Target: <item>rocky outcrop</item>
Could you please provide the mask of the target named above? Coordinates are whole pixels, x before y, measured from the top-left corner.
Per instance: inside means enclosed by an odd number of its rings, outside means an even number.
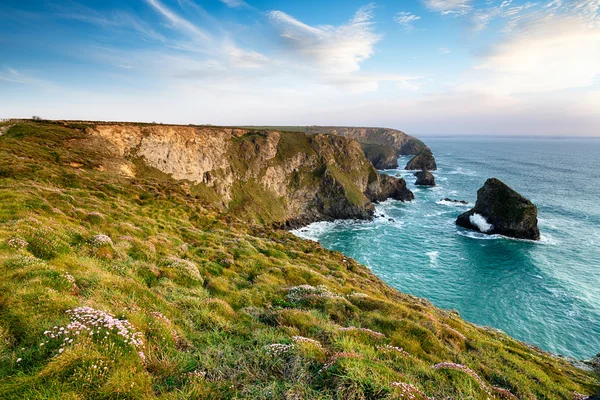
[[[500,234],[506,236],[524,239],[539,240],[540,234],[537,224],[537,207],[530,201],[496,178],[490,178],[485,183],[483,187],[478,190],[476,203],[474,208],[460,215],[456,221],[456,225],[488,234]]]
[[[296,227],[316,221],[338,219],[368,219],[374,214],[373,202],[391,198],[409,201],[411,194],[403,179],[380,176],[364,154],[360,144],[353,140],[340,136],[271,130],[256,130],[240,128],[118,124],[97,124],[86,130],[95,140],[103,139],[114,158],[125,159],[128,164],[128,170],[137,177],[162,176],[182,181],[190,187],[190,193],[231,213],[261,222],[290,227]]]
[[[390,169],[394,169],[398,168],[398,154],[393,148],[375,144],[361,143],[361,147],[364,152],[366,157],[371,161],[375,168],[379,170]]]
[[[437,166],[433,154],[429,148],[426,148],[422,150],[409,161],[405,167],[406,170],[419,170],[428,171],[437,170]]]
[[[446,197],[440,200],[442,202],[453,203],[463,205],[468,205],[469,203],[469,202],[462,200],[451,199]]]
[[[391,198],[392,199],[402,201],[410,201],[414,199],[414,195],[407,187],[404,179],[390,176],[385,174],[380,174],[378,181],[374,182],[368,186],[366,194],[369,199],[373,202],[380,202]]]
[[[430,173],[432,172],[426,171],[419,171],[414,174],[417,178],[415,185],[430,186],[435,186],[435,180],[433,174]]]

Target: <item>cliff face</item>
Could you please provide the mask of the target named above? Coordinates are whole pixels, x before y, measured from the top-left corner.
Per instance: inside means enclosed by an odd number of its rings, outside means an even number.
[[[387,128],[369,128],[347,127],[324,127],[312,126],[305,129],[309,133],[329,133],[353,139],[360,143],[367,157],[377,169],[389,169],[398,168],[397,159],[399,155],[418,155],[424,152],[428,152],[433,167],[428,169],[435,169],[435,162],[431,150],[420,140],[398,130]]]
[[[401,200],[412,200],[412,195],[402,179],[381,177],[366,158],[358,142],[345,137],[321,134],[310,135],[299,132],[259,131],[240,128],[170,126],[159,125],[107,124],[88,127],[88,133],[109,143],[109,150],[114,156],[129,160],[128,168],[136,175],[147,173],[146,166],[179,180],[188,181],[193,194],[238,214],[243,214],[264,223],[275,223],[291,227],[321,220],[358,218],[365,219],[372,216],[374,208],[371,202],[391,197]]]
[[[307,128],[307,133],[329,133],[353,139],[362,144],[373,144],[393,148],[397,153],[397,155],[411,155],[416,154],[421,150],[428,147],[423,142],[398,130],[386,128],[372,128],[350,127],[324,127],[312,126]]]
[[[406,170],[417,170],[426,171],[437,170],[437,166],[433,154],[429,148],[426,148],[420,151],[410,160],[405,167]]]

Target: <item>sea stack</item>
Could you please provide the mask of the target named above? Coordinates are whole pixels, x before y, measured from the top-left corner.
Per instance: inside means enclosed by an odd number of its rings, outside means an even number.
[[[498,179],[491,177],[477,193],[477,200],[474,208],[460,215],[456,220],[456,224],[462,227],[478,231],[487,234],[500,234],[505,236],[523,239],[540,240],[540,234],[537,223],[537,207],[529,200],[521,195]]]
[[[435,180],[433,175],[431,172],[424,170],[426,171],[419,171],[414,174],[417,178],[415,185],[430,186],[435,186]]]
[[[432,171],[437,170],[437,166],[433,154],[429,148],[425,148],[420,151],[409,161],[405,167],[406,170],[413,170]]]

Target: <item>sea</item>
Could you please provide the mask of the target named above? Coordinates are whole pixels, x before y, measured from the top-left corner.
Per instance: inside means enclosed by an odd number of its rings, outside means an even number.
[[[403,177],[415,195],[415,201],[405,203],[389,200],[377,205],[377,217],[371,221],[349,221],[319,222],[294,231],[298,236],[320,242],[324,247],[339,251],[366,265],[386,283],[403,292],[427,299],[439,307],[458,311],[463,318],[473,323],[500,329],[515,338],[554,353],[587,360],[600,352],[600,139],[581,138],[431,137],[423,139],[434,153],[439,168],[434,172],[437,187],[415,187],[413,172],[401,169],[411,157],[399,157],[400,169],[380,171],[390,175]],[[512,239],[497,235],[486,235],[455,226],[456,217],[474,205],[477,191],[489,177],[498,178],[529,199],[538,207],[539,226],[542,237],[539,242]],[[443,200],[444,198],[469,201],[469,206]]]

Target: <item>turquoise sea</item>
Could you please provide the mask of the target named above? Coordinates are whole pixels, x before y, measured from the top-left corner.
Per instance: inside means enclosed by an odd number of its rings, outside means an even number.
[[[319,241],[324,247],[341,251],[366,265],[387,283],[403,292],[426,298],[439,307],[458,310],[462,317],[471,322],[500,329],[516,338],[555,353],[585,359],[600,353],[600,139],[454,138],[422,138],[433,149],[439,169],[434,173],[438,186],[431,188],[415,187],[412,172],[401,170],[385,170],[387,174],[404,176],[416,199],[409,203],[387,201],[376,206],[379,217],[370,222],[350,221],[322,222],[294,231],[299,236]],[[499,178],[538,205],[542,241],[536,243],[480,234],[455,227],[454,220],[475,202],[477,191],[489,177]],[[470,206],[460,206],[440,201],[444,197],[470,201]],[[410,157],[400,157],[401,169]]]

